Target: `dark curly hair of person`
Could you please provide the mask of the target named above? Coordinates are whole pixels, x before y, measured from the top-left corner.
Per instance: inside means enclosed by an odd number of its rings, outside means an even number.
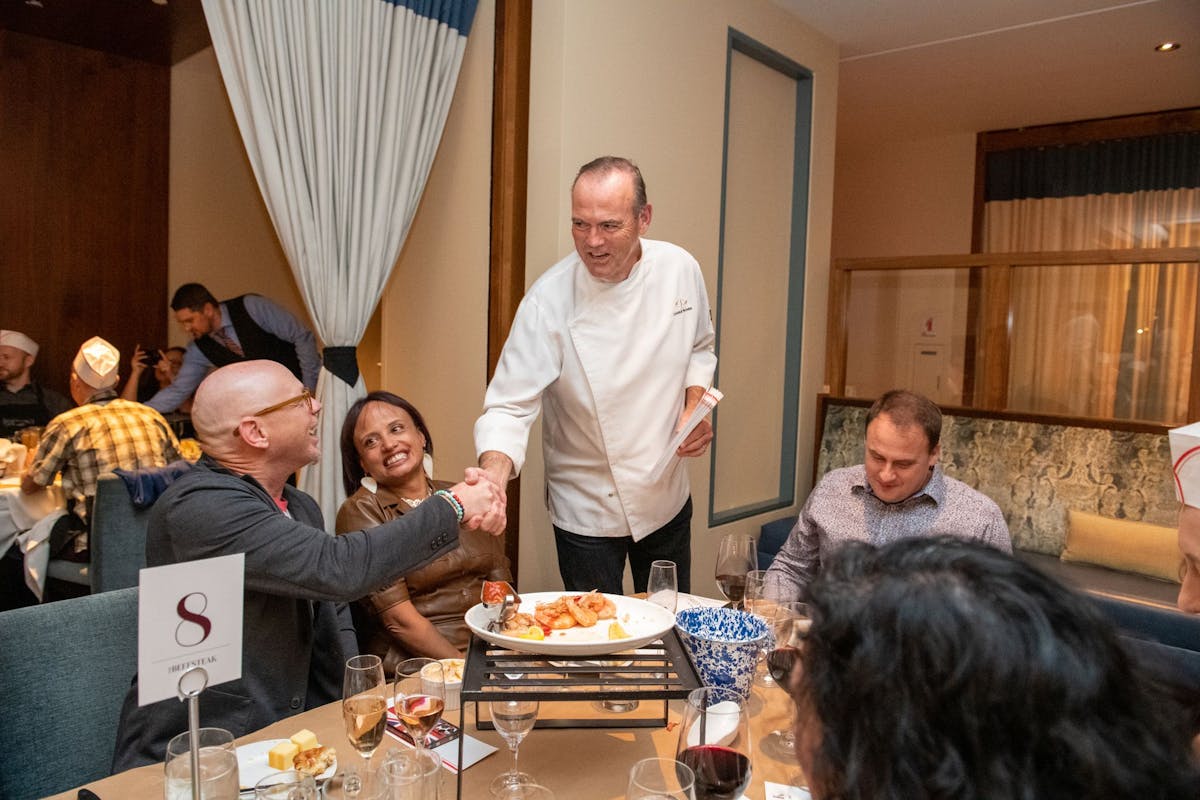
[[[1195,800],[1200,794],[1200,771],[1190,745],[1193,721],[1175,696],[1139,668],[1111,626],[1089,600],[1025,563],[993,549],[950,537],[908,539],[879,548],[852,543],[836,552],[810,586],[808,599],[813,620],[791,688],[800,710],[798,738],[811,756],[810,782],[817,800],[896,800],[1002,798],[1016,800],[1118,798]]]

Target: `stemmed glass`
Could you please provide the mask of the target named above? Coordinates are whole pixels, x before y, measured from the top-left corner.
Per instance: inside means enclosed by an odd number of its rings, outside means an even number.
[[[531,776],[518,770],[518,749],[520,744],[535,724],[539,708],[538,700],[495,700],[490,703],[490,713],[495,727],[507,744],[512,754],[512,765],[511,769],[495,778],[490,785],[491,794],[508,798],[524,798],[523,787],[536,783]]]
[[[694,774],[690,767],[678,761],[668,758],[646,758],[638,762],[631,768],[625,796],[626,800],[696,800]]]
[[[731,533],[724,536],[720,543],[714,572],[717,584],[733,608],[739,608],[742,603],[745,591],[747,573],[757,569],[757,556],[756,541],[752,535],[741,533]]]
[[[807,604],[800,602],[777,603],[771,623],[774,642],[773,649],[767,654],[767,665],[776,686],[786,691],[787,679],[798,656],[805,636],[811,624]],[[794,760],[796,756],[796,745],[794,733],[795,704],[788,694],[788,701],[792,709],[791,723],[782,730],[771,731],[764,741],[763,748],[771,755],[782,760]]]
[[[674,614],[677,609],[678,596],[677,569],[675,562],[668,560],[654,560],[651,565],[647,586],[647,600],[651,603],[662,607]]]
[[[342,711],[346,734],[351,746],[366,760],[365,770],[369,775],[371,757],[380,745],[386,725],[387,711],[387,687],[381,659],[376,655],[359,655],[347,660],[344,671]],[[347,796],[354,796],[363,789],[362,781],[351,767],[344,778],[344,790]]]
[[[756,569],[748,572],[746,576],[746,585],[743,603],[746,611],[759,617],[770,627],[775,603],[764,597],[766,569]],[[770,648],[770,640],[760,649],[756,666],[754,680],[755,685],[769,687],[774,684],[768,669],[758,669],[764,665],[767,653]]]
[[[395,698],[395,713],[404,726],[418,749],[428,749],[426,739],[441,717],[445,704],[444,666],[437,660],[425,658],[413,658],[402,662],[396,667]]]
[[[686,702],[676,750],[677,759],[692,769],[695,779],[695,795],[698,800],[732,800],[739,797],[749,784],[751,776],[751,740],[748,711],[744,700],[738,692],[728,688],[705,686],[690,691]]]

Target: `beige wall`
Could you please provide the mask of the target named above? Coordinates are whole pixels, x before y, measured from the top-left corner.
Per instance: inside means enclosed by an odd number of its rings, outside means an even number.
[[[221,300],[247,292],[264,294],[308,321],[303,302],[264,205],[245,152],[221,78],[214,51],[210,47],[177,64],[172,70],[169,199],[168,287],[171,295],[180,284],[192,281],[203,283]],[[186,344],[186,337],[171,318],[169,322],[171,344]]]
[[[969,253],[974,182],[975,134],[964,134],[913,141],[878,141],[870,148],[837,152],[832,247],[834,258]],[[851,301],[856,311],[848,339],[847,395],[873,397],[892,387],[916,388],[941,402],[957,404],[961,399],[966,293],[965,271],[910,274],[855,273]],[[930,367],[914,367],[915,352],[938,352],[939,378],[936,385],[928,379]],[[922,337],[919,324],[930,315],[936,319],[935,337]]]
[[[975,133],[964,133],[952,136],[912,141],[878,141],[870,148],[837,153],[832,252],[835,258],[965,253],[970,251],[975,149]]]

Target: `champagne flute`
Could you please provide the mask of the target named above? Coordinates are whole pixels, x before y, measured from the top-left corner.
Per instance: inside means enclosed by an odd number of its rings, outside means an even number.
[[[739,797],[749,784],[751,776],[751,740],[748,711],[744,700],[738,692],[728,688],[705,686],[693,690],[688,695],[676,750],[677,759],[692,769],[695,777],[695,795],[697,800],[732,800]]]
[[[714,573],[718,586],[733,608],[739,608],[742,603],[745,590],[747,573],[757,568],[757,557],[756,542],[752,534],[732,533],[724,536],[720,543]]]
[[[647,586],[647,600],[651,603],[662,607],[674,614],[677,608],[678,597],[677,568],[675,562],[668,560],[654,560],[651,565]]]
[[[678,761],[668,758],[646,758],[636,763],[631,769],[625,796],[626,800],[696,800],[694,774],[690,767]]]
[[[387,697],[387,687],[381,659],[376,655],[358,655],[347,660],[344,670],[342,711],[346,734],[351,745],[365,760],[365,770],[369,775],[371,758],[381,742],[386,725]],[[352,767],[347,770],[344,782],[346,796],[353,796],[362,789],[362,781]]]
[[[776,686],[786,691],[790,673],[798,657],[803,640],[811,624],[807,604],[800,602],[777,603],[771,624],[774,642],[773,649],[767,654],[767,665]],[[792,710],[791,721],[784,729],[772,731],[764,740],[763,749],[774,757],[784,760],[794,760],[796,756],[796,744],[794,730],[796,708],[789,692],[788,701]]]
[[[426,738],[441,718],[445,705],[445,684],[444,665],[437,660],[425,658],[413,658],[401,662],[396,669],[395,698],[395,712],[418,749],[428,749]]]
[[[507,798],[524,798],[523,787],[534,784],[534,780],[529,774],[518,771],[518,753],[519,745],[535,724],[539,708],[538,700],[495,700],[490,703],[490,713],[495,727],[508,746],[512,754],[512,767],[494,779],[490,786],[493,795],[501,795]]]

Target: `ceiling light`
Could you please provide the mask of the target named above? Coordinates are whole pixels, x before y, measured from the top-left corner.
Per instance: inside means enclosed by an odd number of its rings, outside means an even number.
[[[1160,52],[1172,52],[1180,49],[1181,45],[1180,43],[1171,41],[1165,41],[1155,46],[1155,51]]]

